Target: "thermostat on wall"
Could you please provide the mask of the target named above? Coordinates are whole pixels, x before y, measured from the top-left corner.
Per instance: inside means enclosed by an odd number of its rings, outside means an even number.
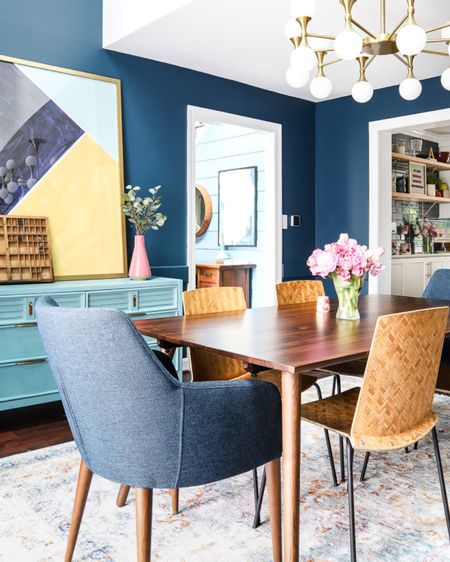
[[[290,220],[290,226],[296,228],[301,226],[301,219],[300,215],[291,215]]]

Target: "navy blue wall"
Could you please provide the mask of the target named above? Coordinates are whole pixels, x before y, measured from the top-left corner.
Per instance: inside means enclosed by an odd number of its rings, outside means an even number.
[[[369,186],[369,122],[394,117],[446,108],[450,106],[450,93],[442,88],[439,78],[422,81],[423,91],[420,98],[412,102],[405,101],[400,97],[397,86],[376,90],[373,98],[368,104],[357,104],[351,97],[347,97],[316,104],[316,244],[320,246],[336,239],[341,232],[346,232],[366,245],[368,240]]]
[[[283,208],[285,213],[302,213],[303,228],[284,231],[284,251],[285,275],[291,277],[307,274],[305,259],[314,245],[314,141],[315,113],[314,104],[211,76],[156,62],[102,50],[101,43],[101,0],[15,0],[2,3],[2,19],[4,23],[0,37],[0,53],[2,54],[119,78],[122,80],[124,137],[125,182],[145,186],[162,184],[163,210],[169,218],[164,229],[149,234],[147,244],[152,265],[155,273],[176,276],[185,275],[186,253],[186,112],[187,104],[200,106],[280,123],[283,127]]]

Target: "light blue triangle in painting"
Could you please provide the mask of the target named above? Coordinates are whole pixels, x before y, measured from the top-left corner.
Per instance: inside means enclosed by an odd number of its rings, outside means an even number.
[[[119,158],[119,138],[117,126],[117,98],[116,85],[110,82],[67,74],[60,72],[41,69],[23,65],[17,65],[20,70],[86,132],[90,134],[117,162]]]

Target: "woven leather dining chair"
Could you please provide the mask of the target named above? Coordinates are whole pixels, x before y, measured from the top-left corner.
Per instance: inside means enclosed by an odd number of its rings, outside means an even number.
[[[450,301],[450,269],[441,269],[435,271],[423,293],[422,298]],[[445,337],[436,387],[436,393],[441,394],[450,395],[450,337]],[[333,365],[323,369],[323,371],[327,371],[338,376],[351,376],[363,378],[367,361],[361,359]],[[365,456],[361,473],[360,480],[364,482],[369,460],[370,454],[368,451]],[[418,446],[418,441],[414,445],[415,450]],[[405,450],[408,454],[409,450],[407,446]]]
[[[270,382],[278,387],[281,395],[281,372],[274,370],[265,370],[252,374],[246,371],[241,361],[223,356],[195,349],[189,350],[190,357],[192,378],[196,381],[205,380],[230,379],[235,380],[254,380]],[[247,309],[244,293],[241,287],[213,287],[192,290],[183,293],[184,315],[215,314],[224,312],[243,311]],[[266,480],[266,474],[263,470],[261,482],[259,487],[257,470],[254,468],[253,475],[255,510],[253,525],[254,529],[260,525],[260,515]],[[322,396],[320,388],[316,383],[317,377],[305,375],[302,378],[302,393],[314,386],[320,400]],[[324,431],[334,484],[337,485],[336,475],[328,431]],[[250,430],[258,432],[257,427]]]
[[[333,431],[343,436],[347,444],[348,498],[351,560],[356,561],[355,516],[353,490],[353,462],[354,450],[369,451],[392,451],[409,446],[431,432],[433,440],[438,473],[448,532],[450,538],[450,516],[436,429],[439,417],[432,411],[432,406],[444,337],[448,319],[449,307],[441,307],[378,317],[361,389],[354,388],[316,402],[302,405],[302,419]]]
[[[245,380],[235,382],[219,381],[200,383],[183,383],[175,379],[157,359],[126,314],[115,310],[95,308],[60,308],[50,297],[41,297],[36,306],[38,326],[81,459],[76,495],[64,562],[71,562],[93,474],[136,488],[137,562],[150,562],[151,549],[152,495],[155,488],[175,488],[202,485],[243,473],[265,463],[267,469],[274,560],[281,561],[280,473],[281,437],[281,401],[277,389],[271,384]],[[248,431],[248,427],[258,427],[258,433]]]

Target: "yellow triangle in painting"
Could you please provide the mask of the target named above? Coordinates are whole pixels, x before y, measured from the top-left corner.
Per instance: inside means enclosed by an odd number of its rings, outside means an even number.
[[[85,134],[45,175],[16,206],[10,215],[48,216],[55,278],[99,276],[111,276],[123,274],[125,253],[122,210],[120,206],[122,189],[121,171],[118,162],[110,155],[89,135]]]

